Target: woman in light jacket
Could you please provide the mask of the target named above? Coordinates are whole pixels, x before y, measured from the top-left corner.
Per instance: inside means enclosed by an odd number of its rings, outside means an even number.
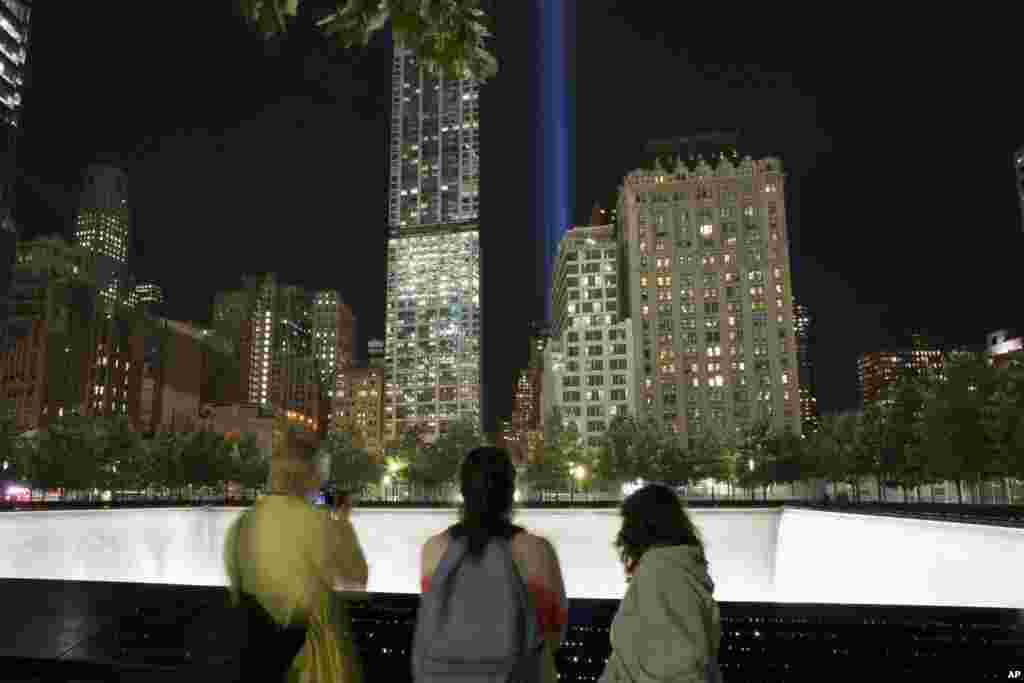
[[[623,524],[614,543],[625,567],[629,586],[611,626],[610,636],[612,652],[599,683],[662,683],[719,682],[720,678],[717,660],[721,633],[719,611],[713,596],[714,585],[708,572],[708,565],[699,533],[674,490],[652,483],[640,489],[624,500],[621,512]]]

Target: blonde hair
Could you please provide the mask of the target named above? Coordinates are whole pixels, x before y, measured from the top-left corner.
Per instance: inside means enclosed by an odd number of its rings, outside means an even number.
[[[270,462],[269,487],[274,492],[302,496],[319,485],[319,470],[316,458],[316,447],[310,438],[302,434],[280,419],[273,432],[272,452]]]

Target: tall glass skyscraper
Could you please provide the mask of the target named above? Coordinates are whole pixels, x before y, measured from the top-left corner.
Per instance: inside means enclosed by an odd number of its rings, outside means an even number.
[[[30,23],[32,10],[31,3],[23,0],[0,0],[0,224],[0,228],[13,231],[11,220],[11,191],[16,163],[16,145],[21,121],[22,97],[26,81],[26,71],[28,56]],[[3,255],[5,266],[13,257],[13,243]]]
[[[25,69],[28,57],[29,31],[32,8],[31,3],[24,0],[0,0],[0,123],[16,127],[20,124],[20,113],[22,102],[22,92],[25,81]]]
[[[389,241],[384,382],[383,438],[394,441],[402,431],[413,429],[436,435],[453,419],[480,421],[481,334],[479,212],[479,83],[472,78],[450,79],[427,72],[413,53],[396,45],[393,64],[389,196]]]

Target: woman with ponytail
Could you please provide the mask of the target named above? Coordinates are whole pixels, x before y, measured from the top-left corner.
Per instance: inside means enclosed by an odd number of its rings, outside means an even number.
[[[424,594],[429,592],[432,578],[451,542],[463,538],[467,539],[469,557],[481,558],[491,538],[509,539],[511,553],[517,570],[524,581],[536,607],[539,625],[546,642],[543,666],[543,680],[547,683],[555,683],[557,679],[553,655],[565,637],[568,620],[568,603],[558,558],[553,547],[547,540],[511,523],[513,508],[516,472],[506,451],[492,447],[480,447],[469,452],[462,462],[459,475],[462,498],[458,523],[428,540],[423,547],[421,559],[421,588]]]

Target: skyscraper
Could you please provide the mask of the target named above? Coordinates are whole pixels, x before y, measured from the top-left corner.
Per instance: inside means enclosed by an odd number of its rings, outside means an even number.
[[[341,293],[332,289],[314,292],[312,313],[313,321],[313,352],[319,363],[322,385],[333,389],[339,371],[351,365],[354,359],[356,319],[351,308],[342,300]]]
[[[391,229],[412,226],[460,223],[477,220],[479,211],[479,82],[469,78],[455,80],[432,75],[424,69],[412,52],[396,46],[392,74],[392,113],[390,143],[389,223]]]
[[[817,429],[818,417],[811,350],[815,340],[814,330],[815,324],[813,316],[806,306],[794,302],[794,311],[793,315],[798,369],[801,420],[804,432],[809,433]]]
[[[127,173],[117,166],[93,164],[86,168],[75,228],[75,241],[96,255],[97,259],[96,269],[101,300],[109,306],[122,298],[127,298],[126,281],[131,234],[131,214],[129,204]]]
[[[26,68],[28,57],[32,3],[25,0],[1,0],[0,5],[0,125],[19,127],[22,102],[22,92],[25,84]]]
[[[701,159],[691,164],[680,158],[668,170],[659,162],[654,169],[631,172],[619,193],[619,240],[623,261],[624,308],[632,318],[638,413],[656,418],[691,442],[710,429],[727,436],[760,419],[768,419],[776,427],[801,432],[798,376],[795,355],[792,293],[781,162],[776,158],[744,159],[736,164],[723,153],[713,166]]]
[[[10,220],[11,189],[16,165],[16,148],[21,122],[22,97],[26,81],[32,8],[31,3],[24,0],[0,0],[0,220]]]
[[[26,82],[32,4],[24,0],[0,0],[0,347],[5,347],[7,342],[8,294],[16,251],[17,231],[13,218],[13,187],[17,165],[16,152],[21,123],[22,95]]]
[[[453,419],[480,420],[481,331],[479,213],[479,83],[472,78],[451,79],[426,72],[413,53],[396,44],[392,76],[392,107],[388,219],[389,243],[384,380],[384,440],[395,440],[403,429],[415,428],[437,435]]]
[[[545,349],[542,388],[542,408],[545,418],[557,407],[564,421],[573,421],[588,447],[600,446],[611,417],[636,414],[636,373],[634,367],[633,325],[620,319],[619,259],[614,225],[575,227],[564,235],[559,248],[553,285],[551,309],[553,316],[550,340]]]

